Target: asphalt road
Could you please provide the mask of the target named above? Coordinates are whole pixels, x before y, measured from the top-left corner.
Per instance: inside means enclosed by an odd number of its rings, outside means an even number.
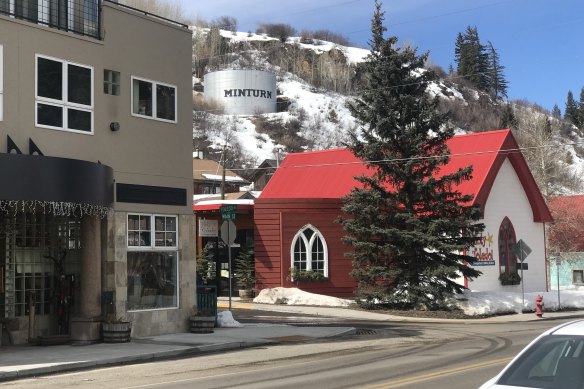
[[[475,388],[494,375],[522,348],[539,333],[566,320],[493,324],[474,323],[470,324],[386,323],[357,321],[358,334],[313,342],[283,342],[277,345],[180,359],[86,371],[8,382],[0,385],[22,388],[68,388],[81,386],[85,388],[292,388],[306,387],[321,388],[432,388]],[[352,324],[348,322],[319,317],[314,318],[297,315],[282,315],[256,311],[244,313],[233,312],[239,321],[266,320],[297,323],[311,321],[315,325]]]

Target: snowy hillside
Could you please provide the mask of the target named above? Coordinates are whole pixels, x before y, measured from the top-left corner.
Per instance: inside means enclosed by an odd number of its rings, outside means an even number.
[[[198,108],[195,102],[194,145],[216,156],[225,144],[230,145],[233,158],[230,167],[247,169],[256,167],[265,159],[282,159],[288,153],[341,147],[348,138],[348,134],[358,130],[358,124],[346,107],[352,92],[340,93],[310,83],[310,73],[315,66],[322,66],[321,73],[326,71],[329,79],[341,74],[346,77],[359,77],[359,64],[365,60],[370,51],[364,49],[348,47],[325,41],[298,37],[289,37],[284,44],[275,38],[260,34],[226,31],[221,29],[219,39],[229,47],[219,46],[228,53],[208,56],[219,60],[209,60],[199,73],[222,69],[258,69],[272,71],[277,77],[278,99],[289,104],[285,112],[246,116],[240,115],[234,116],[222,115],[219,109],[211,107]],[[457,79],[444,74],[441,80],[430,85],[428,89],[431,95],[440,97],[445,109],[452,112],[453,127],[460,133],[498,129],[505,103],[495,102],[485,95],[457,83]],[[555,137],[551,142],[563,150],[554,157],[578,178],[584,171],[584,147],[579,147],[584,141],[581,132],[560,122],[526,102],[509,102],[525,126],[530,126],[531,117],[546,117],[557,129]],[[196,101],[204,98],[202,78],[194,78]],[[193,42],[207,36],[210,30],[193,27]],[[535,150],[538,146],[525,141],[524,146]],[[557,192],[566,192],[577,190],[573,188]],[[359,89],[353,84],[350,88]],[[289,71],[292,66],[296,72]],[[197,55],[195,48],[194,63]],[[291,65],[291,59],[297,62]]]

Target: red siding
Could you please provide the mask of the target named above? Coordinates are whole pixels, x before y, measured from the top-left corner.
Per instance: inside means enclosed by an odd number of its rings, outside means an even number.
[[[337,199],[256,199],[254,209],[255,239],[256,284],[258,290],[277,287],[296,287],[309,292],[341,297],[352,297],[357,283],[348,275],[352,268],[350,259],[344,254],[352,249],[341,241],[344,234],[343,228],[336,220],[340,214],[341,201]],[[312,282],[302,281],[295,283],[290,282],[289,271],[291,264],[290,250],[293,238],[299,230],[307,224],[311,224],[321,232],[325,239],[328,250],[329,279],[325,281]]]

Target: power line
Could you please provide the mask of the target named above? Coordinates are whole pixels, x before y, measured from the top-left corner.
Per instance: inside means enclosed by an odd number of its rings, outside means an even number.
[[[524,147],[498,150],[492,150],[452,154],[429,156],[420,156],[404,158],[400,158],[377,160],[363,160],[351,162],[341,162],[317,164],[313,164],[289,166],[284,166],[280,165],[279,168],[309,168],[320,167],[341,166],[352,165],[373,164],[396,163],[400,163],[412,161],[417,161],[442,158],[446,156],[453,158],[494,154],[509,154],[532,150],[572,146],[584,145],[584,139],[583,141],[570,143]],[[232,171],[267,170],[274,169],[272,167],[268,167],[264,168],[227,168]]]

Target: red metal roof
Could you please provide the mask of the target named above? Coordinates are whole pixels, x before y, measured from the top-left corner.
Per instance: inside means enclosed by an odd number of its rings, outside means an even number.
[[[472,179],[461,183],[457,188],[464,194],[471,194],[475,196],[474,203],[485,206],[492,185],[500,167],[506,158],[510,160],[518,175],[533,209],[535,221],[552,221],[551,215],[521,153],[517,151],[518,145],[509,129],[486,132],[458,135],[448,141],[448,146],[451,152],[451,161],[438,172],[439,176],[451,173],[472,164],[473,168]],[[288,154],[262,192],[258,200],[271,199],[332,198],[340,198],[362,185],[353,178],[367,173],[369,169],[347,149],[336,149],[331,150]]]

